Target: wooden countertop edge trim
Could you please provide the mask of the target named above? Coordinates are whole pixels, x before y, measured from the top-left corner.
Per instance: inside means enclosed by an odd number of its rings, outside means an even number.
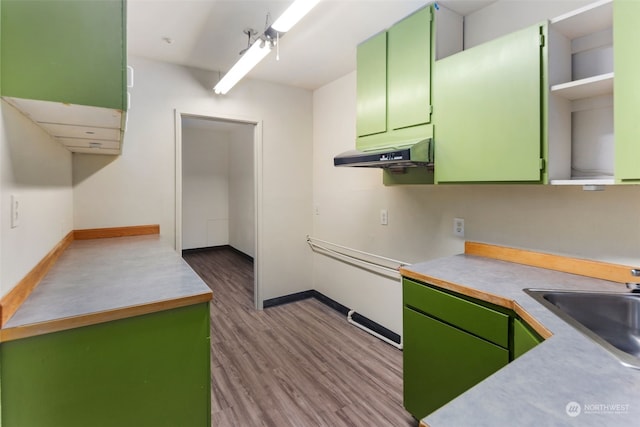
[[[76,316],[45,322],[10,328],[0,330],[0,342],[4,342],[72,329],[128,318],[201,303],[212,301],[212,292],[206,293],[127,307],[119,309],[111,310]]]
[[[71,231],[49,252],[4,296],[0,300],[0,325],[4,325],[14,314],[28,297],[67,248],[74,241],[74,232]]]
[[[402,276],[435,285],[435,286],[455,292],[501,306],[509,309],[513,309],[513,301],[507,298],[487,292],[480,291],[476,289],[450,282],[427,275],[411,271],[401,267],[400,272]]]
[[[10,319],[38,285],[62,254],[74,240],[86,240],[96,238],[118,237],[159,234],[160,227],[157,223],[150,225],[145,225],[121,227],[78,230],[73,230],[66,235],[63,239],[32,268],[7,294],[0,299],[0,328]]]
[[[465,254],[499,260],[594,278],[622,283],[626,282],[631,278],[630,273],[632,267],[623,265],[543,253],[477,242],[466,241],[465,246]],[[439,287],[501,306],[512,310],[533,329],[545,339],[550,337],[554,334],[531,315],[515,301],[500,296],[422,274],[416,273],[401,267],[400,272],[403,276],[432,284]]]
[[[635,267],[598,261],[569,257],[489,244],[483,243],[466,241],[465,246],[465,254],[478,256],[552,270],[594,278],[623,283],[629,282],[632,278],[630,270]]]
[[[524,321],[541,336],[545,339],[551,337],[553,333],[532,316],[515,301],[492,293],[482,291],[466,286],[450,282],[430,276],[408,270],[405,268],[400,268],[400,274],[405,277],[428,283],[438,287],[500,306],[512,310]]]
[[[157,224],[152,224],[150,225],[144,225],[120,227],[86,229],[73,230],[74,240],[84,240],[106,238],[121,237],[160,234],[160,226]]]
[[[545,340],[553,336],[553,333],[548,329],[533,316],[530,314],[516,302],[512,300],[513,308],[514,312],[526,323],[540,335]]]

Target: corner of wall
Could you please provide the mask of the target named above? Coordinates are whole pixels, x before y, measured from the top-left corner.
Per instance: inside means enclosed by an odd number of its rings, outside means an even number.
[[[72,154],[27,118],[3,100],[0,110],[0,212],[4,212],[0,219],[0,295],[5,295],[50,251],[73,229],[72,179],[71,162]],[[21,209],[19,226],[13,228],[7,213],[12,195],[18,196]]]

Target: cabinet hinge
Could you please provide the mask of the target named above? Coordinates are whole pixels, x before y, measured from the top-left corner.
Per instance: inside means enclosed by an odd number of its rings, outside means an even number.
[[[433,20],[433,10],[431,9],[429,9],[429,21],[432,22]]]
[[[545,167],[545,159],[541,158],[540,161],[540,170],[543,171],[544,171]]]
[[[540,46],[543,47],[545,46],[545,38],[543,34],[538,35],[540,36]]]
[[[430,105],[429,104],[428,109],[429,114],[433,114],[433,107],[434,106]]]

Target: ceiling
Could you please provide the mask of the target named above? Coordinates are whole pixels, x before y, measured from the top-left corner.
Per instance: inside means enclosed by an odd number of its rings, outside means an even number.
[[[238,60],[240,51],[247,47],[248,39],[243,30],[251,28],[259,32],[265,31],[268,13],[272,23],[292,1],[264,0],[128,0],[127,33],[128,53],[132,55],[224,73]],[[273,52],[249,73],[249,77],[314,90],[354,70],[356,45],[428,3],[424,0],[323,0],[279,42],[280,60]],[[496,0],[445,0],[438,3],[465,15],[483,7]]]

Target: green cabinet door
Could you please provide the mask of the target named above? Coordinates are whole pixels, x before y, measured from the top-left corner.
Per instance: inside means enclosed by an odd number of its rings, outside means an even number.
[[[357,49],[357,69],[356,73],[357,83],[357,115],[356,124],[358,137],[386,132],[387,108],[387,33],[383,32],[360,44]]]
[[[431,116],[431,15],[432,11],[430,7],[426,7],[404,19],[388,30],[388,121],[390,129],[399,129],[416,125],[429,123]]]
[[[395,24],[387,31],[377,35],[359,45],[357,51],[357,103],[356,126],[357,137],[356,148],[364,151],[393,146],[404,146],[432,136],[430,100],[431,96],[430,72],[431,68],[431,26],[432,6],[427,6]],[[420,175],[415,182],[433,182],[432,174],[425,176]],[[392,180],[396,183],[411,183],[416,176],[412,178]]]
[[[403,358],[404,406],[414,417],[420,419],[442,406],[504,366],[509,362],[509,351],[468,333],[408,308],[404,306],[403,311],[404,332],[403,341]]]
[[[507,348],[509,344],[509,328],[510,318],[509,314],[502,313],[470,300],[403,277],[403,297],[404,305],[438,319],[442,319],[458,328],[501,346]]]
[[[543,143],[542,120],[542,69],[544,49],[541,35],[546,30],[546,26],[536,25],[469,49],[436,62],[433,75],[435,166],[435,182],[472,182],[541,181]]]
[[[541,342],[542,342],[542,338],[540,337],[526,326],[521,320],[515,318],[513,325],[513,360],[519,357],[530,350]]]
[[[618,183],[640,181],[640,122],[639,118],[640,104],[640,57],[638,53],[637,43],[640,38],[640,28],[637,23],[640,18],[640,0],[614,0],[614,70],[615,74],[614,97],[615,160],[615,178]]]
[[[57,0],[1,0],[1,54],[2,96],[126,110],[126,5],[124,0],[85,0],[79,1]]]
[[[211,395],[210,380],[210,316],[208,302],[180,308],[2,343],[0,360],[2,377],[1,408],[1,426],[6,427],[117,427],[132,426],[141,427],[210,426]]]

